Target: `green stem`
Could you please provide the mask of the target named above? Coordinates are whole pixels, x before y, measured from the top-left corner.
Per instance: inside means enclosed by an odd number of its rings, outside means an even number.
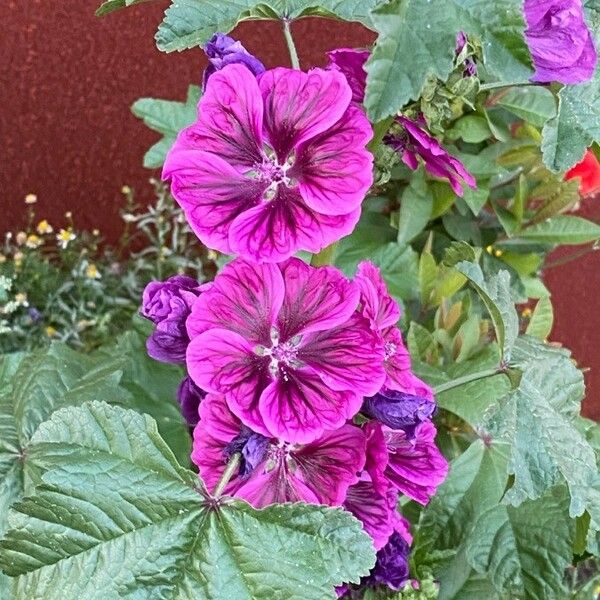
[[[495,82],[487,84],[481,84],[479,88],[480,91],[483,91],[507,87],[522,86],[526,86],[537,85],[527,81],[517,81],[513,82]]]
[[[502,367],[495,367],[466,375],[440,385],[434,388],[436,394],[442,393],[472,382],[499,374],[505,371]]]
[[[335,242],[328,246],[323,249],[318,253],[313,255],[310,264],[316,267],[320,266],[329,265],[333,263],[333,261],[337,245],[337,242]]]
[[[543,265],[542,270],[546,270],[552,268],[564,265],[569,263],[595,251],[600,250],[600,246],[598,246],[598,242],[594,242],[594,244],[583,249],[569,254],[566,256],[547,263]]]
[[[294,69],[300,69],[300,65],[298,56],[296,48],[291,32],[290,25],[290,21],[284,18],[283,23],[283,30],[288,50],[290,56],[291,64]]]
[[[225,470],[223,474],[217,484],[212,495],[213,497],[218,499],[234,474],[234,472],[238,469],[241,458],[241,453],[236,453],[231,456],[228,462]]]

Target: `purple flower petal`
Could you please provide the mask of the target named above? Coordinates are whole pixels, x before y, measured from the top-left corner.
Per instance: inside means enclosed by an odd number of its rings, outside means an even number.
[[[421,504],[426,505],[435,493],[439,485],[445,480],[448,470],[448,463],[435,444],[436,428],[431,422],[423,422],[416,430],[415,439],[411,441],[403,431],[396,431],[385,428],[384,433],[389,452],[389,460],[386,475],[391,484],[401,492]]]
[[[194,305],[187,321],[187,328],[191,339],[212,328],[226,328],[239,334],[254,344],[270,345],[271,328],[275,324],[284,299],[284,283],[279,266],[269,264],[257,265],[241,260],[236,260],[226,265],[215,280],[210,290],[204,293]]]
[[[540,83],[560,82],[564,84],[574,84],[586,82],[593,76],[597,62],[597,55],[592,36],[585,22],[581,0],[525,0],[524,7],[525,15],[528,26],[525,35],[533,60],[535,71],[532,81]]]
[[[364,99],[367,76],[364,65],[370,55],[369,50],[361,50],[345,48],[341,48],[328,52],[327,54],[331,62],[330,67],[341,71],[345,77],[352,91],[352,101],[358,103],[362,103]]]
[[[197,386],[189,376],[186,376],[179,385],[177,392],[177,398],[180,405],[182,414],[186,421],[191,426],[195,426],[199,419],[199,405],[207,394]]]
[[[400,533],[394,532],[390,538],[387,544],[377,552],[377,557],[376,564],[370,575],[364,582],[367,585],[373,586],[380,585],[384,585],[393,590],[399,590],[409,581],[409,567],[408,558],[410,553],[410,549],[409,545]]]
[[[265,105],[264,123],[266,135],[280,162],[284,162],[294,147],[327,130],[337,123],[349,106],[352,94],[344,76],[340,73],[315,68],[307,73],[301,71],[282,68],[276,68],[265,72],[261,77],[259,83]]]
[[[334,215],[349,212],[358,208],[373,182],[373,156],[364,148],[372,136],[372,129],[362,110],[354,106],[350,106],[338,122],[323,133],[298,146],[296,162],[290,171],[290,176],[298,180],[300,193],[308,206],[319,213]]]
[[[282,338],[289,338],[301,334],[329,329],[342,324],[350,318],[357,308],[359,297],[359,289],[344,277],[337,269],[330,267],[312,268],[301,260],[293,258],[280,266],[285,282],[285,294],[277,324]]]
[[[354,280],[358,285],[361,292],[362,314],[370,320],[373,329],[379,330],[396,324],[400,318],[401,314],[397,302],[390,296],[385,283],[378,268],[370,262],[365,261],[358,264],[357,274]]]

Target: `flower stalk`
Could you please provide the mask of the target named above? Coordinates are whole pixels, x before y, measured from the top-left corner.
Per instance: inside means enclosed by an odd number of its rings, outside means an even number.
[[[224,471],[213,492],[213,498],[220,498],[225,488],[239,467],[241,458],[241,453],[236,453],[231,456]]]
[[[284,19],[282,23],[283,23],[283,30],[288,50],[290,56],[291,64],[294,69],[300,69],[300,64],[298,55],[294,41],[291,33],[290,22],[288,19]]]

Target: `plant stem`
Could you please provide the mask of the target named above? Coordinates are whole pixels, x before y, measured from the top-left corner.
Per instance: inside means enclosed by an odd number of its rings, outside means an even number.
[[[584,256],[590,253],[600,250],[600,248],[597,244],[599,243],[594,241],[594,244],[578,251],[569,254],[553,261],[551,261],[543,265],[542,270],[545,270],[567,264]]]
[[[213,497],[218,499],[229,482],[235,472],[239,466],[241,455],[240,453],[236,453],[231,456],[228,462],[225,470],[223,474],[217,484],[213,492]]]
[[[310,264],[315,267],[327,265],[332,264],[334,259],[335,251],[337,246],[337,242],[335,242],[328,246],[323,249],[318,253],[313,255]]]
[[[283,30],[288,50],[290,56],[291,64],[294,69],[300,69],[300,65],[298,56],[296,48],[291,32],[290,25],[290,21],[286,19],[283,19]]]
[[[448,391],[466,384],[475,381],[496,375],[504,372],[505,368],[499,367],[492,368],[469,374],[450,381],[440,385],[434,388],[435,393],[437,394]]]

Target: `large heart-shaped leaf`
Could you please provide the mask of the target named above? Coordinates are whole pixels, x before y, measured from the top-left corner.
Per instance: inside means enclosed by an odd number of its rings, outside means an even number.
[[[36,432],[30,447],[31,458],[45,472],[33,495],[16,504],[9,517],[9,529],[0,544],[0,567],[15,579],[15,596],[36,600],[56,597],[110,600],[126,597],[220,600],[266,598],[297,600],[336,598],[332,587],[345,581],[356,581],[374,565],[374,550],[359,521],[343,510],[299,503],[275,505],[259,511],[234,498],[212,498],[194,473],[181,467],[157,430],[156,423],[148,416],[99,402],[92,402],[79,407],[60,410]]]

